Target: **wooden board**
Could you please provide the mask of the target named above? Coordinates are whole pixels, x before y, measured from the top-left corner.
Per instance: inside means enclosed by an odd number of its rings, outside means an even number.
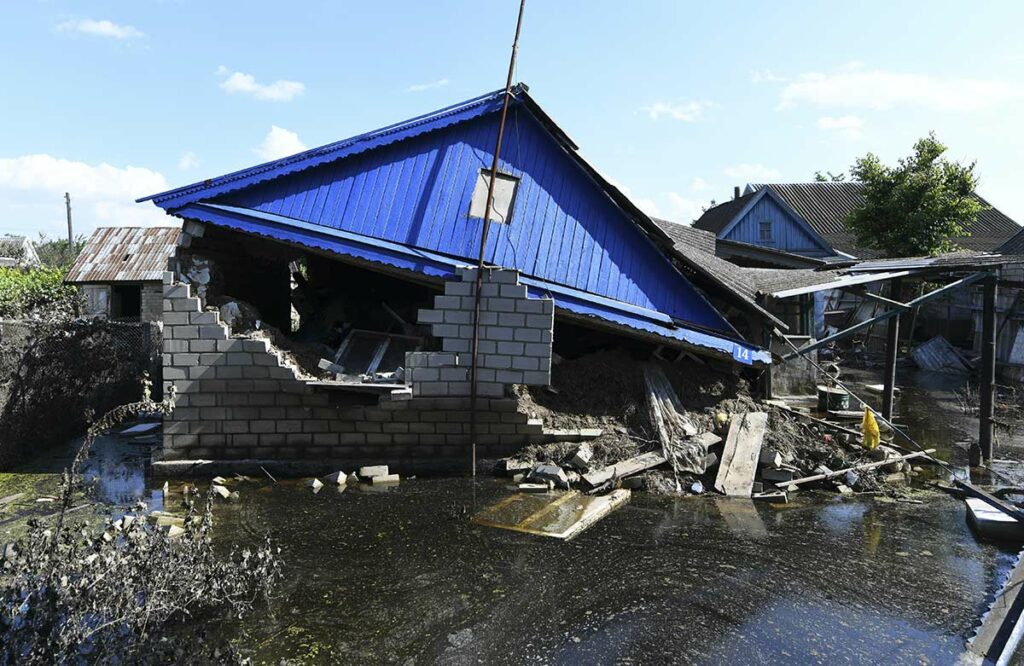
[[[596,487],[614,478],[623,478],[629,475],[638,473],[666,462],[666,457],[659,452],[649,452],[583,475],[584,480],[592,487]]]
[[[747,497],[751,495],[760,452],[767,426],[768,416],[767,412],[749,412],[732,416],[728,435],[725,443],[721,462],[715,484],[715,489],[728,496]]]
[[[571,490],[553,498],[550,494],[541,495],[521,494],[513,495],[478,513],[471,520],[475,524],[565,540],[573,538],[628,501],[632,493],[626,489],[618,489],[607,495],[590,497]]]

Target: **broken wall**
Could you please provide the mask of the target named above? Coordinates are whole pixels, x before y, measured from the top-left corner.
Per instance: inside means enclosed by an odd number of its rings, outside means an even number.
[[[464,297],[446,293],[435,298],[435,309],[422,311],[425,318],[442,320],[433,326],[447,355],[425,352],[413,357],[415,369],[407,387],[383,395],[375,405],[343,403],[345,393],[305,379],[265,341],[232,337],[216,311],[203,311],[188,285],[174,283],[173,273],[167,273],[164,286],[164,382],[176,386],[178,398],[175,410],[165,419],[163,460],[301,460],[340,464],[386,463],[403,470],[464,468],[468,455],[470,419],[468,390],[462,391],[467,370],[463,348],[466,341],[464,324],[448,323],[465,311]],[[494,342],[494,354],[483,354],[482,378],[494,376],[489,397],[478,399],[478,455],[482,458],[506,455],[526,444],[547,439],[542,422],[516,410],[518,403],[509,391],[512,378],[542,384],[550,379],[553,303],[548,299],[528,299],[524,288],[502,292],[503,287],[520,287],[515,271],[489,271],[484,285],[498,285],[497,294],[483,299],[481,321],[492,321],[484,341]],[[530,368],[498,377],[499,370],[511,372],[513,353],[498,353],[498,342],[516,342],[516,337],[535,337],[547,330],[546,342],[530,342],[546,348],[535,347]],[[518,313],[527,301],[543,303],[530,321],[498,316]],[[471,286],[476,274],[467,269],[460,280],[448,283]],[[458,378],[440,380],[454,371]],[[433,373],[417,376],[424,369],[438,371]]]

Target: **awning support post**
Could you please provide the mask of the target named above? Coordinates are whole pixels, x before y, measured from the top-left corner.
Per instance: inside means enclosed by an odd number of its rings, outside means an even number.
[[[900,316],[898,314],[887,321],[887,329],[882,414],[883,418],[891,422],[893,418],[896,374],[896,366],[899,343]],[[901,280],[897,278],[890,281],[890,299],[898,301],[900,296]]]
[[[992,456],[994,405],[995,401],[996,339],[996,300],[997,292],[996,275],[985,279],[983,283],[983,302],[981,379],[980,396],[980,421],[979,444],[983,460],[990,461]]]

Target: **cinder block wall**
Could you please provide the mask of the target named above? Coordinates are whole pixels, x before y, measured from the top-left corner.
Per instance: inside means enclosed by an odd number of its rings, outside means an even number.
[[[400,471],[464,469],[468,455],[470,412],[467,367],[459,365],[460,353],[422,352],[409,355],[414,364],[409,388],[382,397],[376,406],[333,405],[328,388],[311,386],[263,340],[232,338],[216,312],[202,312],[188,285],[173,283],[173,273],[166,273],[163,290],[163,368],[166,391],[171,383],[177,388],[176,410],[165,418],[162,460],[323,461],[325,466],[388,463]],[[498,377],[506,360],[486,361],[487,354],[508,359],[520,356],[498,353],[497,341],[492,335],[485,340],[494,344],[491,352],[484,351],[490,397],[478,398],[478,456],[502,457],[533,441],[544,439],[543,423],[517,411],[517,402],[508,396],[506,379],[541,383],[550,377],[553,308],[550,299],[527,299],[524,286],[501,296],[502,287],[519,287],[516,273],[489,271],[487,283],[498,296],[484,298],[486,319],[500,336],[541,338],[529,344],[546,345],[547,353],[523,354],[531,368]],[[502,325],[498,314],[526,313],[519,309],[524,301],[541,303],[530,326]],[[464,311],[465,303],[441,300],[435,310],[425,311],[426,320],[439,315],[443,327],[450,312]],[[443,337],[443,348],[463,347],[464,331],[443,328],[433,330]],[[470,285],[475,278],[471,271],[449,284]],[[422,369],[434,369],[422,382],[415,376]]]
[[[497,397],[505,395],[506,386],[514,384],[545,385],[550,384],[553,328],[553,301],[549,298],[528,298],[526,286],[519,283],[517,270],[485,269],[481,289],[481,316],[477,396]],[[419,310],[418,323],[431,325],[433,335],[443,339],[443,352],[416,352],[407,354],[406,365],[410,374],[414,396],[470,396],[470,375],[476,269],[461,269],[460,280],[446,282],[444,295],[435,296],[434,309]]]
[[[140,319],[144,322],[152,322],[161,320],[163,311],[163,286],[160,282],[142,283],[141,290],[141,298]]]

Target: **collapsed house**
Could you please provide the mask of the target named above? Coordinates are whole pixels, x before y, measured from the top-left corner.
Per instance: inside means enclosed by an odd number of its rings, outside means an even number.
[[[94,231],[68,271],[65,282],[79,286],[83,299],[83,316],[94,318],[149,322],[161,321],[163,312],[163,274],[168,268],[177,248],[181,229],[166,227],[100,227]]]
[[[164,382],[178,393],[178,407],[165,423],[163,460],[330,460],[386,462],[402,468],[464,469],[471,437],[470,381],[475,279],[493,148],[504,90],[366,134],[146,198],[184,222],[176,271],[166,274],[164,284]],[[512,89],[508,141],[500,157],[480,300],[476,441],[484,458],[505,455],[528,443],[593,438],[589,429],[553,429],[520,406],[512,387],[549,385],[553,362],[615,345],[687,362],[758,371],[772,361],[763,344],[768,318],[728,318],[711,301],[736,302],[735,295],[700,292],[672,261],[672,238],[581,157],[576,146],[520,85]]]

